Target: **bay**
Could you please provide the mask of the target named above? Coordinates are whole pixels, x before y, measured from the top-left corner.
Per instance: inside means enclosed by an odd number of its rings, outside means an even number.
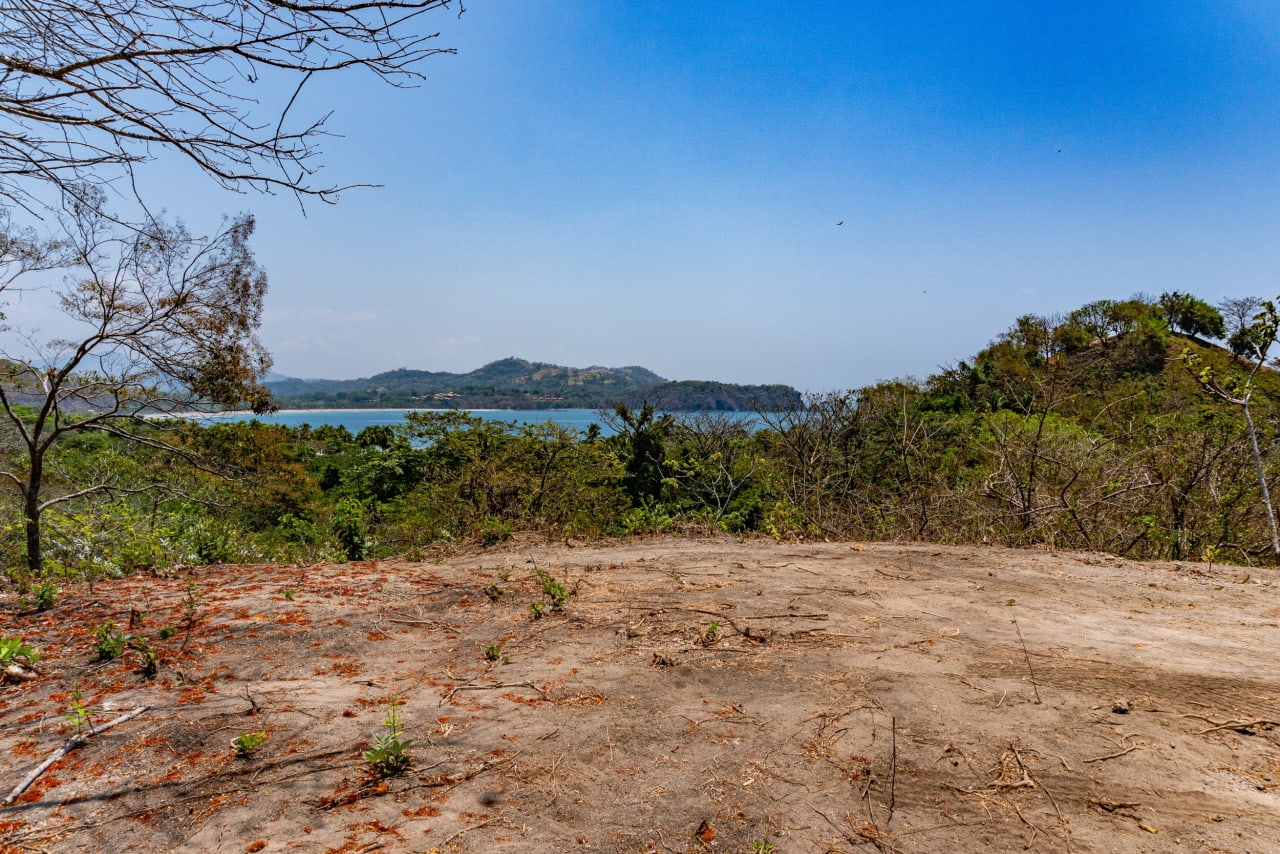
[[[406,413],[425,410],[395,409],[317,409],[313,410],[283,410],[265,415],[256,415],[241,412],[188,416],[205,423],[258,420],[263,423],[296,427],[307,424],[314,428],[326,425],[346,427],[353,435],[367,427],[377,425],[394,426],[402,424]],[[604,423],[598,410],[586,409],[562,409],[558,410],[468,410],[468,414],[485,420],[524,424],[542,424],[548,421],[582,433],[592,424],[599,424],[601,436],[611,435],[615,432]],[[732,412],[721,414],[741,420],[753,430],[762,426],[758,416],[751,412]],[[693,415],[697,413],[682,413],[680,415]]]

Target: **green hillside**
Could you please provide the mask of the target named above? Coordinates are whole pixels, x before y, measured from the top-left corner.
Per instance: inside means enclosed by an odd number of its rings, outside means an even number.
[[[671,382],[640,366],[573,368],[512,358],[496,361],[464,374],[398,369],[366,378],[350,380],[306,380],[289,378],[266,383],[282,408],[428,408],[503,409],[604,408],[621,401],[635,406],[647,401],[673,411],[708,410],[748,410],[757,402],[768,408],[779,408],[800,399],[797,391],[784,385],[746,386],[713,382]]]

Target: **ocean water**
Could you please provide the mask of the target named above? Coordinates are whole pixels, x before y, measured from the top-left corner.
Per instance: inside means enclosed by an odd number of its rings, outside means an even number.
[[[257,416],[246,413],[232,413],[192,417],[205,422],[258,420],[264,423],[277,424],[293,427],[308,424],[314,427],[329,425],[346,427],[352,434],[357,434],[366,427],[377,425],[397,425],[403,423],[405,413],[416,410],[393,409],[317,409],[313,410],[284,410],[267,415]],[[560,410],[472,410],[468,413],[487,421],[500,421],[521,424],[542,424],[548,421],[580,432],[586,431],[592,423],[600,424],[601,435],[607,436],[615,432],[602,422],[599,411],[587,409],[564,409]],[[740,419],[754,430],[761,426],[758,416],[749,412],[724,414]]]

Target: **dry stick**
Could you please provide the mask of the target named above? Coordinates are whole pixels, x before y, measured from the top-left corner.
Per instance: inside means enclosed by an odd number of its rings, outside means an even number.
[[[1014,809],[1021,821],[1031,828],[1032,834],[1024,846],[1024,850],[1029,849],[1034,842],[1036,837],[1040,832],[1039,828],[1025,817],[1016,803],[1012,801],[1007,801]]]
[[[1037,704],[1043,704],[1038,691],[1038,687],[1032,666],[1030,657],[1028,653],[1016,619],[1013,621],[1024,655],[1028,668],[1033,686]]]
[[[1133,745],[1123,750],[1113,753],[1082,760],[1085,763],[1090,763],[1102,761],[1122,756],[1134,751],[1141,749],[1141,745]]]
[[[447,847],[455,839],[466,833],[496,822],[500,820],[500,817],[494,817],[468,827],[463,828],[444,840],[439,847],[442,849]]]
[[[886,821],[886,827],[891,822],[893,815],[895,804],[897,759],[896,736],[896,715],[891,720],[892,735],[891,784],[889,797],[888,814]]]
[[[471,690],[489,690],[520,687],[527,688],[537,691],[545,697],[547,692],[539,688],[531,682],[519,682],[517,683],[499,683],[484,685],[468,685],[456,686],[452,688],[443,696],[438,705],[442,705],[450,700],[454,694],[460,691]]]
[[[1204,734],[1224,729],[1235,729],[1242,730],[1251,728],[1255,726],[1280,726],[1280,721],[1266,719],[1244,720],[1232,719],[1221,723],[1203,715],[1193,714],[1184,714],[1179,717],[1198,719],[1214,725],[1209,728],[1200,731],[1196,734]]]
[[[150,707],[140,706],[121,716],[91,731],[87,734],[76,734],[61,748],[53,753],[43,762],[29,773],[7,796],[2,805],[7,806],[11,804],[27,790],[44,771],[71,751],[83,745],[92,737],[106,731],[115,726],[129,720],[146,711]]]
[[[1047,797],[1054,809],[1058,819],[1059,825],[1066,833],[1066,823],[1061,811],[1053,795],[1044,785],[1042,781],[1038,780],[1033,776],[1023,760],[1020,753],[1015,745],[1011,744],[1011,748],[1014,754],[1022,768],[1025,776],[1032,781],[1033,785],[1039,788]],[[1064,840],[1069,851],[1071,846],[1069,835]]]
[[[811,809],[831,825],[845,840],[856,847],[861,846],[865,842],[854,838],[849,832],[842,828],[832,819],[812,804],[809,805]]]

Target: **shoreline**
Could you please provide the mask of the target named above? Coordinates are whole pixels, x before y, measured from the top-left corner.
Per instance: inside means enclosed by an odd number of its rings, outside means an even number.
[[[256,414],[246,410],[207,412],[194,411],[149,415],[148,418],[178,418],[191,419],[237,417],[271,417],[281,415],[352,413],[429,412],[537,412],[598,411],[593,409],[557,409],[535,410],[501,409],[428,408],[427,408],[326,408],[304,409],[280,409],[267,413]]]

